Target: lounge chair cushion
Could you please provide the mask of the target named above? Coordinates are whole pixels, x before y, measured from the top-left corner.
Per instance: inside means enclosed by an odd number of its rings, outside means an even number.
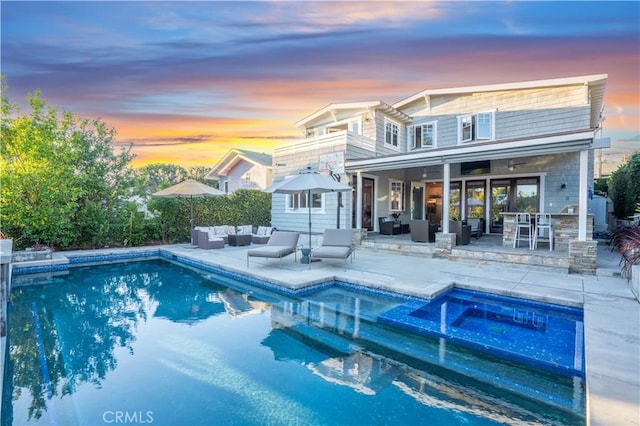
[[[320,247],[313,251],[311,257],[322,258],[327,258],[346,259],[351,255],[354,250],[353,239],[353,231],[350,229],[326,229],[323,238],[322,242]]]
[[[251,257],[280,258],[292,253],[297,249],[286,246],[272,246],[266,245],[259,248],[252,249],[248,251],[248,256]]]
[[[344,259],[348,257],[352,250],[352,247],[332,246],[324,246],[320,247],[313,251],[312,257],[323,258],[329,258]]]
[[[275,231],[271,236],[267,244],[263,247],[251,249],[247,251],[247,257],[281,258],[292,253],[296,253],[299,236],[299,232]]]

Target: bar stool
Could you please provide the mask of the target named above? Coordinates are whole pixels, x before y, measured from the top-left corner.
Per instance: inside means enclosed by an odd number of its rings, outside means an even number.
[[[533,248],[533,228],[531,220],[531,217],[529,213],[516,213],[516,230],[514,239],[513,244],[513,248],[519,247],[519,241],[526,238],[522,234],[522,230],[527,229],[527,238],[529,245],[529,249],[532,250]]]
[[[540,236],[542,242],[543,241],[549,243],[549,251],[553,251],[553,247],[554,231],[550,213],[536,213],[535,218],[535,229],[533,243],[533,247],[535,250]],[[544,235],[539,235],[546,230],[548,237],[544,237]]]

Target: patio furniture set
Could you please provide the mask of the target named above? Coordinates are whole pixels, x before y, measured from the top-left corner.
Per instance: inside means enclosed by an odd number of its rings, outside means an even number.
[[[435,235],[441,228],[440,224],[426,220],[410,220],[409,224],[403,224],[399,221],[395,220],[386,220],[386,218],[379,218],[380,234],[387,235],[394,235],[406,233],[410,233],[412,242],[422,242],[435,243],[436,238]],[[456,245],[466,245],[470,243],[471,236],[475,236],[477,240],[482,234],[484,223],[482,219],[469,219],[461,221],[449,221],[449,231],[456,234]]]
[[[273,231],[273,227],[245,225],[238,226],[220,225],[222,226],[204,227],[196,227],[192,229],[191,234],[192,244],[197,246],[202,249],[222,249],[225,245],[236,246],[244,246],[252,244],[265,244],[269,241]]]
[[[351,229],[326,229],[320,246],[314,250],[308,249],[302,250],[309,250],[307,261],[302,263],[309,263],[309,269],[311,264],[314,260],[325,259],[341,259],[346,262],[350,257],[352,262],[355,255],[355,246],[353,242],[353,233]],[[298,241],[300,236],[300,232],[280,231],[274,231],[266,245],[262,247],[248,250],[247,253],[247,267],[249,267],[249,257],[259,257],[267,259],[279,259],[281,267],[283,257],[294,254],[294,261],[297,262],[297,257]]]

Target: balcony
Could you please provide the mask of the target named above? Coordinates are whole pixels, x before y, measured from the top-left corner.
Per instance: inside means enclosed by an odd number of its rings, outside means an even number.
[[[346,148],[357,148],[371,152],[373,154],[376,150],[376,145],[375,140],[345,130],[324,135],[297,140],[292,141],[290,145],[275,149],[275,155],[285,155],[331,147],[336,146],[340,146]]]

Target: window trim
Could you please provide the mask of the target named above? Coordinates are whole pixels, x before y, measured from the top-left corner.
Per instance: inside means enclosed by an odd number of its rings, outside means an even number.
[[[400,212],[404,212],[405,208],[405,193],[406,191],[405,186],[405,182],[401,180],[395,179],[389,179],[389,198],[388,207],[390,213]],[[392,192],[398,192],[393,189],[394,184],[400,184],[400,191],[399,208],[397,209],[392,208]]]
[[[438,121],[435,120],[409,126],[408,137],[408,150],[432,149],[437,148],[437,125]],[[432,145],[424,145],[423,141],[422,139],[419,146],[417,146],[416,141],[415,135],[416,129],[425,127],[426,126],[432,126]]]
[[[309,207],[292,207],[292,203],[293,197],[299,197],[302,195],[307,195],[307,191],[302,191],[297,193],[291,194],[285,194],[285,213],[296,214],[308,214],[309,211]],[[320,195],[320,207],[311,207],[311,212],[314,213],[324,214],[326,205],[325,198],[325,193],[320,193],[312,191],[311,194],[312,197],[317,194]]]
[[[474,113],[465,114],[457,116],[457,144],[463,144],[476,142],[491,141],[495,140],[495,110],[491,110],[489,111],[482,111]],[[480,127],[479,118],[484,116],[488,116],[490,121],[484,124],[488,125],[489,136],[478,136]],[[469,129],[470,129],[470,133],[469,138],[463,138],[465,128],[463,126],[467,120],[471,121]]]
[[[390,119],[385,116],[384,125],[384,146],[396,150],[400,150],[400,135],[401,127],[399,123]],[[394,126],[398,129],[395,134],[396,138],[396,143],[394,144],[387,141],[387,126],[390,125]]]

